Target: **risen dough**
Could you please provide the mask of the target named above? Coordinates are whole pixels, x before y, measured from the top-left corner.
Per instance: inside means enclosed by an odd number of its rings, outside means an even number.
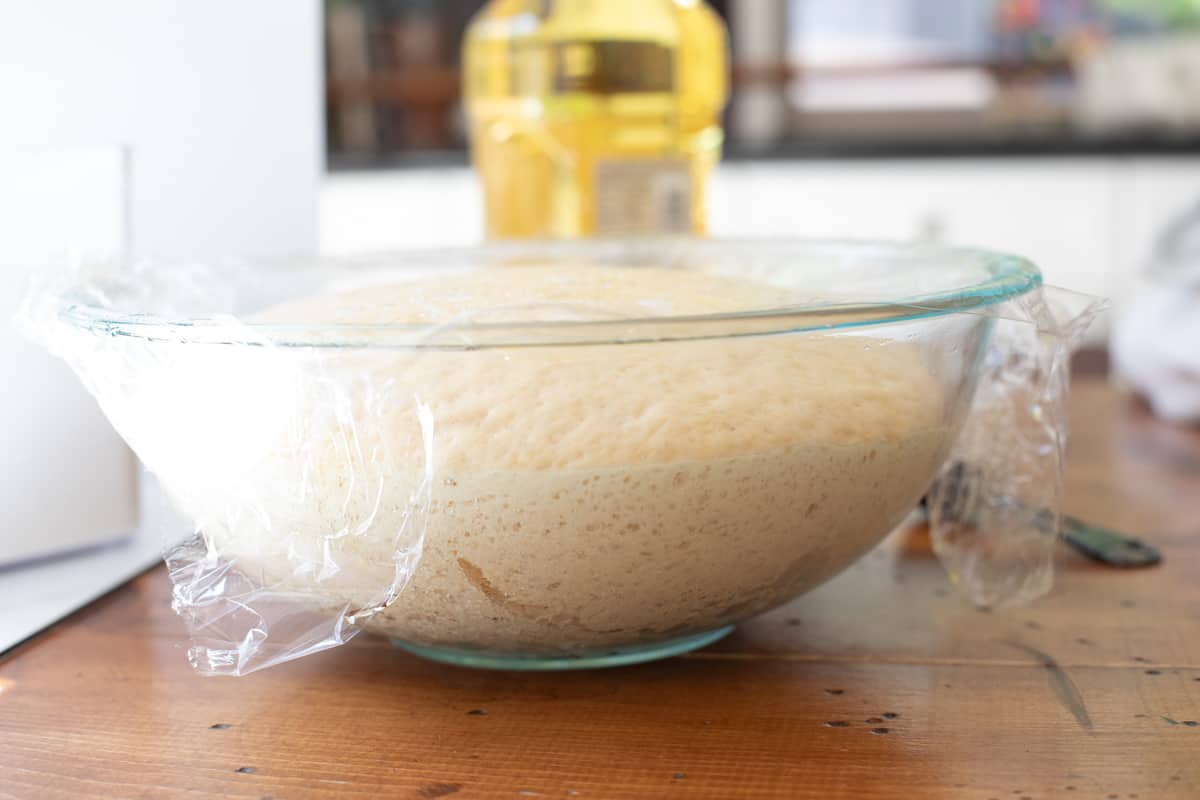
[[[424,543],[414,575],[390,605],[365,623],[373,630],[414,642],[510,653],[580,653],[711,629],[776,605],[828,578],[870,548],[911,508],[931,479],[950,440],[939,389],[913,347],[864,336],[782,334],[679,342],[447,351],[371,350],[288,353],[297,395],[256,457],[247,456],[237,479],[254,484],[241,514],[210,508],[218,492],[180,497],[203,520],[220,552],[280,590],[303,590],[315,604],[372,606],[393,579],[397,543]],[[289,303],[258,317],[271,322],[418,323],[707,314],[776,306],[788,302],[782,289],[679,270],[601,267],[510,267],[415,283],[377,286]],[[428,503],[416,491],[423,475],[432,475]],[[418,421],[424,406],[433,428]]]

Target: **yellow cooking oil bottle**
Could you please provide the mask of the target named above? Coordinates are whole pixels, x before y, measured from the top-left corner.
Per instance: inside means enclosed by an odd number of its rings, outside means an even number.
[[[723,147],[721,116],[727,97],[727,31],[719,15],[702,0],[490,0],[472,21],[465,36],[463,80],[473,160],[484,187],[487,236],[491,238],[527,238],[703,234],[706,230],[708,180]]]

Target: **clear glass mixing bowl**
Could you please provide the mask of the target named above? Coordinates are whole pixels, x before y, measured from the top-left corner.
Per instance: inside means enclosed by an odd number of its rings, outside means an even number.
[[[649,240],[525,244],[264,265],[156,266],[90,274],[59,296],[54,314],[65,331],[58,344],[120,431],[199,530],[194,542],[170,555],[177,607],[200,623],[200,639],[285,636],[298,611],[365,628],[427,657],[476,666],[547,669],[630,663],[682,652],[716,640],[739,621],[784,603],[841,571],[880,541],[910,511],[934,478],[963,421],[990,330],[989,308],[1039,287],[1040,272],[1021,257],[972,250],[846,242]],[[339,302],[296,300],[351,289]],[[246,633],[233,622],[247,612],[257,620]],[[200,613],[229,605],[237,614]]]

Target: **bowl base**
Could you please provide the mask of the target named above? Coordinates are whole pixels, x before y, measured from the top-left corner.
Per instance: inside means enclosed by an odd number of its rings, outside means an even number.
[[[734,629],[732,625],[694,635],[643,645],[575,656],[533,656],[491,654],[473,651],[419,645],[392,638],[392,644],[398,648],[430,660],[459,666],[483,669],[525,671],[554,671],[596,669],[629,665],[662,659],[696,650],[720,640]]]

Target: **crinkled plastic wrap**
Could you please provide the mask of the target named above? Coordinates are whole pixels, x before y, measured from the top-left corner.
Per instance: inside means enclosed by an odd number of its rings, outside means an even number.
[[[72,270],[33,288],[17,320],[26,332],[69,363],[149,470],[157,475],[197,532],[166,547],[165,556],[174,588],[173,606],[192,629],[191,663],[203,674],[241,675],[342,644],[387,610],[409,583],[422,557],[434,489],[443,479],[434,473],[435,416],[418,387],[398,384],[398,359],[437,358],[438,347],[312,347],[268,341],[246,319],[271,298],[253,296],[255,281],[236,269],[117,270],[105,266]],[[1070,349],[1095,307],[1068,293],[1040,290],[980,312],[993,327],[972,408],[957,445],[929,499],[935,546],[952,577],[976,603],[992,605],[1029,600],[1050,586],[1066,426],[1064,407]],[[443,342],[456,340],[456,325],[439,325],[418,335]],[[88,317],[80,308],[120,311],[118,326],[105,314]],[[540,311],[535,307],[512,308],[517,318]],[[328,286],[292,286],[298,296]],[[571,309],[558,308],[548,318],[559,319]],[[498,593],[479,576],[484,593]]]
[[[61,285],[35,286],[17,319],[20,327],[70,364],[146,467],[170,487],[171,500],[196,527],[184,541],[166,540],[164,554],[174,588],[173,607],[192,630],[191,663],[201,673],[242,675],[344,643],[404,588],[421,556],[432,481],[433,416],[415,392],[379,373],[373,351],[330,356],[320,349],[269,345],[234,316],[211,318],[193,327],[147,323],[144,337],[105,333],[103,321],[64,320],[61,313],[66,294],[105,308],[110,291],[126,297],[144,295],[147,311],[165,314],[191,308],[232,307],[233,299],[224,297],[229,271],[179,270],[167,280],[157,272],[99,270],[90,276],[71,272]],[[386,417],[396,436],[383,436],[375,422]],[[370,557],[380,551],[393,553],[389,564]]]
[[[954,584],[980,607],[997,607],[1028,602],[1046,593],[1052,587],[1068,429],[1067,404],[1072,350],[1103,304],[1094,298],[1053,287],[1046,287],[986,311],[993,325],[970,410],[950,456],[927,498],[934,548]]]

